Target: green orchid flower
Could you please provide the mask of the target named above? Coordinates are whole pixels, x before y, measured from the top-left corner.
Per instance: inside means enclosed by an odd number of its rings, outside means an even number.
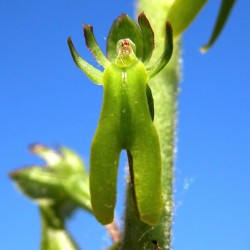
[[[159,59],[151,67],[146,67],[145,63],[149,62],[154,48],[154,35],[150,25],[145,15],[141,13],[138,18],[138,25],[124,13],[114,21],[108,36],[107,47],[107,58],[98,46],[91,26],[84,25],[84,32],[86,44],[100,65],[104,67],[103,72],[93,67],[80,57],[73,45],[71,38],[67,40],[73,59],[78,67],[94,82],[103,86],[104,90],[103,97],[103,104],[97,129],[91,145],[90,164],[90,187],[91,201],[93,212],[98,221],[103,224],[110,224],[114,218],[114,211],[116,200],[116,188],[118,167],[121,150],[126,150],[129,157],[129,166],[131,182],[133,186],[134,194],[140,220],[149,225],[156,225],[162,213],[161,154],[158,135],[153,122],[154,112],[152,94],[147,82],[163,69],[170,59],[173,50],[172,31],[170,23],[166,22],[166,34],[164,50]]]

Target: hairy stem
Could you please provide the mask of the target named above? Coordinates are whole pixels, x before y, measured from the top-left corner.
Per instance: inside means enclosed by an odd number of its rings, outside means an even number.
[[[171,60],[164,70],[149,82],[153,94],[155,110],[155,116],[154,120],[160,139],[162,158],[162,180],[164,200],[165,205],[163,214],[160,222],[157,226],[151,227],[141,222],[137,216],[136,205],[133,198],[133,186],[128,182],[127,191],[126,206],[124,232],[121,250],[133,249],[137,250],[144,249],[152,249],[157,246],[162,249],[171,249],[171,233],[173,209],[173,169],[175,142],[176,131],[175,133],[176,122],[178,86],[180,72],[180,41],[175,39],[174,50]],[[139,5],[138,12],[144,11],[148,18],[155,34],[155,50],[152,61],[159,56],[162,50],[162,46],[164,43],[164,29],[166,21],[167,12],[173,1],[163,1],[156,4],[155,1],[139,0]]]

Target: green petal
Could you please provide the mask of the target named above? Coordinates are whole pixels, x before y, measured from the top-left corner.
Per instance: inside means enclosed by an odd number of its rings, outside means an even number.
[[[102,84],[102,72],[86,62],[86,61],[82,59],[75,49],[71,39],[69,36],[68,41],[68,46],[69,46],[72,57],[77,66],[86,74],[89,79],[95,83],[100,84]]]
[[[154,33],[151,27],[149,22],[144,13],[141,13],[138,17],[138,22],[142,33],[143,43],[143,55],[142,62],[148,62],[150,59],[152,55],[154,48]]]
[[[172,24],[174,35],[172,36],[176,37],[180,35],[192,22],[193,20],[207,2],[207,0],[175,0],[175,1],[170,9],[166,20],[167,20]]]
[[[110,62],[108,60],[98,45],[96,41],[95,37],[93,33],[93,27],[88,25],[84,25],[84,33],[86,44],[89,49],[99,64],[103,66],[104,68],[108,66]]]
[[[117,56],[117,51],[116,47],[119,40],[128,38],[131,39],[136,46],[136,55],[138,59],[142,59],[143,57],[143,47],[142,36],[141,31],[138,25],[128,16],[124,14],[122,14],[114,21],[109,33],[107,41],[107,55],[109,59],[111,62],[115,61],[115,60]]]
[[[235,2],[235,0],[223,0],[221,4],[220,10],[218,15],[217,20],[210,38],[207,44],[205,45],[201,48],[201,52],[206,52],[213,44],[216,40],[220,34],[227,20]]]

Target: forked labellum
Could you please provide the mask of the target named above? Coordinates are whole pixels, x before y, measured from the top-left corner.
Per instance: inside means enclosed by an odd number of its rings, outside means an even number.
[[[162,212],[161,155],[159,140],[157,132],[153,122],[154,111],[152,94],[148,85],[148,81],[164,68],[170,59],[173,50],[172,31],[170,23],[166,22],[166,33],[164,50],[157,62],[147,69],[144,63],[150,60],[154,46],[154,35],[148,20],[142,12],[138,18],[138,25],[124,13],[114,21],[109,34],[107,44],[107,59],[97,44],[91,26],[84,25],[84,32],[86,44],[100,65],[104,67],[103,72],[95,68],[82,59],[76,51],[70,37],[67,41],[73,58],[78,67],[94,82],[103,86],[104,90],[103,99],[103,104],[97,129],[92,142],[90,160],[90,188],[92,208],[95,216],[100,223],[107,224],[113,222],[116,197],[117,176],[120,152],[125,149],[130,157],[130,174],[134,190],[137,209],[140,220],[150,225],[156,225],[159,221]]]

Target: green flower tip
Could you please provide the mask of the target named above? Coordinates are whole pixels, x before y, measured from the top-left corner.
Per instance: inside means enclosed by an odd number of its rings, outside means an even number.
[[[122,68],[124,67],[128,67],[130,66],[137,61],[137,58],[134,52],[136,51],[136,47],[134,43],[131,40],[127,38],[128,39],[122,39],[117,42],[117,54],[116,62],[117,66]]]
[[[107,41],[107,58],[98,45],[94,35],[92,26],[88,25],[83,25],[85,41],[88,48],[95,58],[98,63],[106,69],[111,63],[115,63],[122,68],[127,67],[134,63],[137,59],[146,64],[151,58],[154,47],[154,34],[149,22],[144,13],[141,13],[138,17],[138,24],[133,21],[130,17],[124,14],[120,15],[114,22],[110,30]],[[150,79],[151,78],[160,72],[167,64],[172,54],[173,46],[172,29],[170,23],[167,23],[166,28],[166,34],[164,51],[161,56],[152,66],[147,68]],[[102,80],[103,72],[97,69],[82,59],[75,49],[70,36],[68,39],[68,45],[74,61],[79,68],[94,82],[98,84],[102,84]]]

